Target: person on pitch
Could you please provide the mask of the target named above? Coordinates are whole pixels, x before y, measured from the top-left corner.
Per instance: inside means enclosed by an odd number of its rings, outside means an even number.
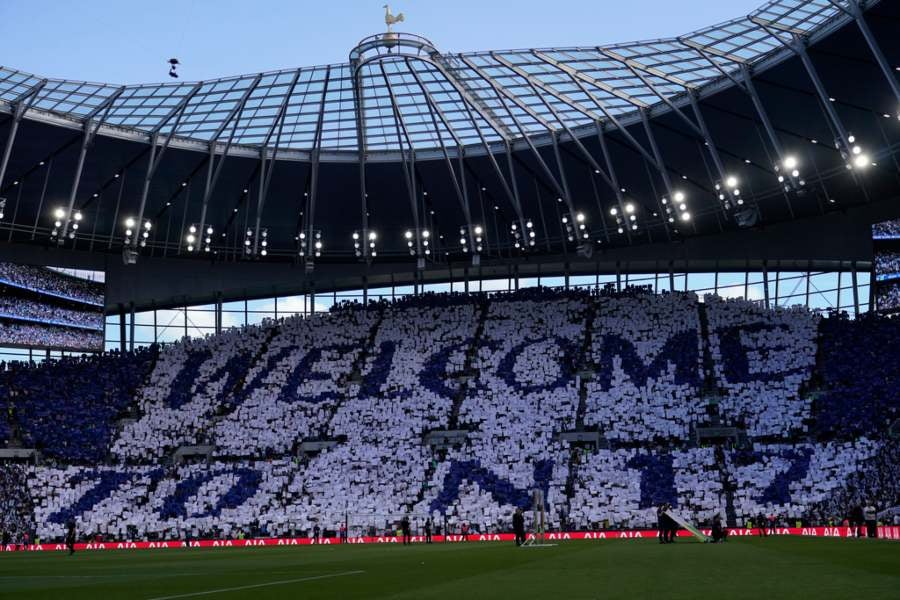
[[[404,515],[401,521],[401,526],[403,545],[411,545],[410,522],[408,514]]]
[[[315,544],[319,544],[320,528],[317,522],[313,528],[313,543]]]
[[[74,547],[76,538],[76,527],[74,519],[70,519],[67,523],[67,531],[65,539],[65,544],[69,551],[69,556],[73,555],[76,552]]]
[[[426,540],[426,544],[432,544],[432,531],[433,525],[431,517],[428,517],[424,527]]]
[[[660,505],[657,509],[657,519],[658,535],[659,543],[662,544],[666,543],[666,528],[665,526],[667,517],[665,514],[665,505]]]
[[[525,541],[525,528],[524,517],[521,508],[517,508],[512,518],[513,529],[515,534],[515,542],[517,546],[521,546]]]
[[[713,518],[712,527],[712,539],[713,543],[723,542],[727,541],[727,531],[723,528],[722,524],[721,515],[717,515]]]

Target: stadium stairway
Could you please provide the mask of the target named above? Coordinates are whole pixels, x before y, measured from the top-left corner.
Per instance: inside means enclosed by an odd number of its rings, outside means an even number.
[[[362,371],[373,348],[375,347],[375,340],[384,320],[385,308],[379,306],[377,316],[368,334],[366,341],[347,375],[339,381],[339,387],[342,391],[342,400],[334,403],[329,409],[329,413],[318,434],[318,439],[327,439],[332,420],[342,402],[350,395],[350,385],[362,385]]]
[[[458,419],[461,407],[466,395],[467,377],[473,374],[473,364],[481,345],[488,312],[488,303],[483,301],[477,304],[479,312],[477,325],[470,345],[467,350],[461,374],[460,384],[452,404],[447,429],[452,430],[459,429]]]
[[[710,348],[710,333],[708,316],[706,307],[704,303],[698,302],[697,307],[699,320],[701,328],[701,337],[703,361],[703,372],[704,374],[702,395],[713,395],[718,393],[718,385],[716,380],[714,363]]]
[[[716,444],[714,450],[717,470],[719,471],[721,483],[725,496],[726,504],[725,513],[727,527],[737,527],[737,516],[734,501],[734,493],[736,485],[729,475],[727,468],[724,447],[720,444]]]
[[[227,400],[219,406],[219,416],[225,416],[234,408],[232,400],[243,390],[246,384],[246,376],[260,361],[267,353],[271,342],[280,330],[278,327],[269,327],[264,338],[257,351],[248,363],[247,368],[235,381],[231,388],[225,392],[223,397]]]
[[[587,381],[589,376],[595,368],[591,355],[592,341],[592,332],[596,315],[596,301],[589,301],[587,307],[585,314],[585,329],[584,336],[578,359],[580,371],[579,376],[579,403],[577,409],[575,427],[576,431],[582,431],[584,426],[584,419],[586,411],[587,395]]]
[[[248,362],[246,370],[237,377],[229,389],[222,390],[222,400],[208,422],[196,432],[196,440],[214,445],[212,432],[221,420],[233,411],[237,405],[235,400],[244,389],[247,375],[250,371],[267,353],[269,345],[279,331],[279,327],[269,327],[263,340],[256,352]]]
[[[584,421],[587,408],[587,383],[593,374],[595,367],[591,354],[592,342],[592,332],[597,311],[597,301],[589,301],[585,313],[584,335],[578,359],[579,363],[579,387],[578,396],[579,400],[576,412],[575,431],[584,431]],[[575,469],[579,448],[570,446],[568,467],[565,486],[566,506],[566,515],[572,509],[570,504],[575,492]]]

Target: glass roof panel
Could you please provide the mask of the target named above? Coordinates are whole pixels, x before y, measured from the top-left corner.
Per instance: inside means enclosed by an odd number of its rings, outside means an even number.
[[[850,18],[828,0],[771,0],[752,14],[674,38],[594,47],[533,49],[441,55],[432,49],[380,48],[373,60],[362,65],[356,82],[350,63],[309,67],[231,77],[195,83],[181,82],[124,86],[43,78],[0,66],[0,102],[13,103],[43,84],[33,96],[33,107],[79,120],[91,116],[110,124],[148,133],[174,134],[197,140],[283,147],[302,150],[357,151],[357,111],[361,109],[365,128],[364,142],[372,150],[394,150],[398,148],[437,149],[443,145],[491,143],[585,125],[608,116],[620,116],[684,93],[686,89],[711,83],[744,63],[753,63],[784,49],[775,34],[786,40],[793,32],[808,35],[837,19]],[[364,105],[357,108],[356,83]]]

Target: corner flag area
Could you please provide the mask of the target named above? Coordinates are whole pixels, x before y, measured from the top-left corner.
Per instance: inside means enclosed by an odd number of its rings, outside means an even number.
[[[675,545],[661,545],[654,539],[568,541],[540,553],[522,552],[511,544],[442,543],[425,546],[371,545],[253,548],[204,548],[139,551],[80,552],[75,554],[22,552],[0,554],[0,588],[8,598],[99,598],[142,600],[273,598],[467,598],[647,598],[651,597],[684,598],[711,597],[750,598],[897,598],[900,590],[900,544],[885,540],[857,540],[842,538],[737,537],[724,544],[704,544],[682,537]]]

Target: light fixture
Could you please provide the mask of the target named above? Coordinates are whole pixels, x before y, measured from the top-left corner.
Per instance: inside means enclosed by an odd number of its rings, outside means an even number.
[[[351,236],[353,241],[354,251],[355,256],[358,258],[362,257],[364,250],[362,245],[367,240],[369,250],[367,254],[373,257],[377,256],[376,243],[378,237],[376,231],[366,230],[354,231]]]

